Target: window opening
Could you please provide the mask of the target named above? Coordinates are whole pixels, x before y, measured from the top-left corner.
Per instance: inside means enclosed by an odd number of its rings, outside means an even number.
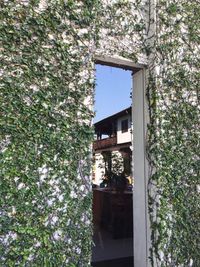
[[[128,119],[124,120],[122,120],[121,123],[121,127],[122,133],[128,132]]]
[[[131,119],[132,110],[131,103],[132,80],[131,71],[121,69],[107,66],[96,65],[96,78],[95,107],[96,115],[94,122],[95,135],[96,139],[93,144],[93,172],[92,176],[93,182],[93,236],[94,246],[92,252],[92,266],[95,267],[119,267],[133,266],[133,194],[132,190],[133,184],[133,179],[131,163],[132,155],[132,142]]]

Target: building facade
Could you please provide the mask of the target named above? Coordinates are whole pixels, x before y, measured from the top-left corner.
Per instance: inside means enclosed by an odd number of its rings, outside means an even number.
[[[94,141],[93,146],[93,184],[100,185],[105,176],[111,173],[117,174],[118,175],[123,173],[128,177],[131,183],[132,172],[131,169],[132,145],[131,114],[131,106],[102,120],[94,124],[96,140]]]

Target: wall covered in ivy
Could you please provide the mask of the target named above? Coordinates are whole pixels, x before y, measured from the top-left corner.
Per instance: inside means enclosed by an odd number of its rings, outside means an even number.
[[[0,170],[1,174],[0,185],[0,266],[90,266],[92,238],[90,167],[91,157],[90,149],[93,138],[93,130],[91,126],[93,97],[95,84],[94,75],[94,65],[95,55],[119,55],[137,62],[138,58],[149,55],[149,80],[147,90],[150,115],[148,154],[151,171],[149,182],[149,209],[151,216],[152,238],[151,257],[153,266],[199,266],[198,245],[199,214],[198,152],[197,133],[199,111],[197,106],[199,55],[198,51],[199,39],[199,6],[197,2],[159,0],[157,8],[156,33],[147,40],[149,27],[146,19],[150,14],[151,1],[97,0],[74,1],[70,0],[21,0],[9,1],[5,0],[0,2],[0,114]]]
[[[1,177],[0,181],[1,209],[0,266],[88,266],[91,242],[91,217],[90,206],[91,200],[88,168],[89,158],[89,146],[92,139],[92,130],[87,121],[91,116],[91,110],[84,104],[85,96],[92,95],[93,83],[91,72],[91,58],[88,48],[93,41],[94,29],[89,29],[94,19],[92,2],[86,2],[83,7],[71,1],[51,1],[39,3],[35,1],[1,1],[0,7],[1,11],[0,35],[1,41],[1,92]],[[87,40],[87,45],[82,41],[84,35]]]
[[[90,149],[93,136],[93,131],[91,124],[93,113],[91,109],[94,90],[94,56],[98,47],[98,53],[122,54],[127,53],[127,48],[134,40],[130,33],[134,30],[139,30],[137,17],[131,17],[135,4],[122,1],[99,1],[95,0],[79,1],[64,1],[60,0],[44,1],[5,1],[0,2],[1,15],[0,30],[1,51],[0,55],[1,69],[0,73],[1,85],[0,95],[1,129],[1,150],[0,167],[1,171],[0,188],[0,266],[89,266],[91,257],[92,236],[90,165],[91,160]],[[116,47],[116,38],[124,41]],[[128,39],[123,35],[127,31]],[[130,21],[132,29],[128,30]],[[135,55],[131,48],[131,56]]]
[[[200,226],[199,215],[200,217],[199,162],[199,119],[200,115],[199,108],[199,86],[200,76],[199,74],[200,62],[199,54],[200,50],[200,8],[198,1],[189,1],[182,0],[176,1],[166,0],[158,0],[156,8],[156,32],[153,45],[153,60],[150,67],[150,76],[148,93],[150,108],[149,145],[149,157],[151,169],[151,177],[149,181],[149,210],[151,215],[152,241],[152,266],[200,266],[200,258],[199,254],[200,244],[200,238],[199,234]]]

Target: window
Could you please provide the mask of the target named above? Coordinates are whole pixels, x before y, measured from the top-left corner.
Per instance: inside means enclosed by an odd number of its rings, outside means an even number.
[[[98,56],[95,61],[100,64],[107,65],[116,66],[119,68],[125,67],[125,69],[133,71],[133,81],[132,79],[134,90],[133,89],[132,108],[132,122],[134,126],[133,151],[133,157],[131,160],[134,166],[134,194],[132,194],[133,201],[133,206],[132,210],[134,213],[132,226],[134,234],[134,240],[132,237],[132,244],[130,238],[120,239],[122,238],[112,239],[112,234],[119,231],[114,231],[116,227],[113,226],[113,231],[107,235],[107,230],[101,231],[102,226],[109,226],[109,231],[111,227],[109,223],[102,224],[98,224],[100,218],[105,218],[105,216],[99,216],[99,212],[103,210],[103,207],[108,208],[107,201],[105,206],[104,204],[101,210],[98,204],[96,210],[94,205],[94,210],[97,218],[97,222],[94,226],[94,236],[97,240],[93,249],[93,267],[108,266],[130,266],[141,267],[149,265],[149,255],[150,233],[148,217],[148,200],[147,196],[148,174],[148,162],[145,156],[145,134],[147,126],[148,116],[148,105],[145,100],[145,84],[146,72],[145,70],[146,66],[122,59],[105,57],[99,58]],[[122,120],[119,120],[118,128],[119,127],[123,137],[122,128]],[[114,216],[110,216],[113,210],[111,208],[108,213],[113,223],[114,221]],[[100,199],[102,192],[93,198],[93,201]],[[126,227],[122,227],[123,221],[119,225],[121,230]],[[131,242],[130,246],[128,246],[126,241]],[[115,248],[115,253],[113,253],[113,248]],[[125,211],[126,216],[129,214]],[[131,220],[127,220],[129,224]],[[107,191],[105,196],[108,196]],[[110,195],[115,196],[115,193]],[[102,242],[105,240],[109,242]],[[95,223],[95,215],[94,217],[94,221]],[[104,203],[103,201],[99,203]]]
[[[121,123],[121,127],[122,133],[127,132],[128,132],[128,119],[124,120],[122,120]]]

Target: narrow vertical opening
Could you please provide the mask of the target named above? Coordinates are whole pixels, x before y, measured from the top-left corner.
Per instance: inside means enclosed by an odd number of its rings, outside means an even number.
[[[133,184],[132,161],[132,149],[133,145],[132,134],[132,92],[133,88],[132,75],[132,71],[114,67],[97,64],[96,69],[95,109],[96,115],[94,119],[95,139],[93,146],[93,169],[92,173],[93,191],[93,239],[94,245],[92,251],[92,266],[95,267],[119,267],[133,266]]]

